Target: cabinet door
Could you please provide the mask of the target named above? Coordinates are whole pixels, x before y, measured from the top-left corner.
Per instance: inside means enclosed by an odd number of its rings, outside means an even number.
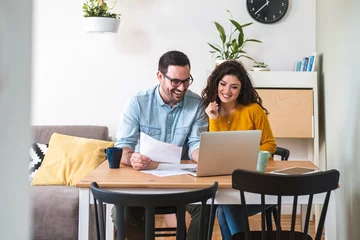
[[[313,90],[303,89],[256,89],[263,101],[263,105],[270,113],[268,116],[274,136],[278,138],[313,138]]]

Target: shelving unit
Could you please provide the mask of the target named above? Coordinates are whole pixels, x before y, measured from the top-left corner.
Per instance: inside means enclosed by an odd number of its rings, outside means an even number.
[[[258,72],[248,71],[254,85],[263,101],[264,105],[269,111],[269,120],[273,130],[275,138],[308,139],[308,159],[318,166],[324,166],[319,160],[319,137],[318,114],[318,89],[317,72],[274,71],[262,72]]]

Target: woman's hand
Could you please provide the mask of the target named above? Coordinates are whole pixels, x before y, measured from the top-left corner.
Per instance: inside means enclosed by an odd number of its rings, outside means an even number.
[[[210,103],[209,104],[205,110],[206,113],[210,119],[214,120],[218,118],[219,117],[219,113],[218,109],[219,111],[218,103],[217,105],[216,101],[214,101]]]

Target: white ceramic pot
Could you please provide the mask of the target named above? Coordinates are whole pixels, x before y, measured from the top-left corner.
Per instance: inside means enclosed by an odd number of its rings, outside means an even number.
[[[270,71],[270,68],[266,67],[268,68],[258,68],[254,67],[250,69],[253,71]]]
[[[223,62],[230,61],[228,60],[220,59],[216,59],[216,66],[217,66],[223,63]],[[241,63],[242,62],[238,59],[233,59],[235,60]]]
[[[215,62],[217,67],[219,65],[226,61],[228,60],[218,59],[216,59],[216,60]]]
[[[84,17],[83,19],[85,32],[94,33],[107,33],[105,32],[112,33],[117,33],[118,31],[119,26],[120,22],[120,19],[104,17]]]

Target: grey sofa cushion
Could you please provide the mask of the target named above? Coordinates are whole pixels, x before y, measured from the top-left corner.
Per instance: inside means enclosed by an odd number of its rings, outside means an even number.
[[[30,190],[30,196],[32,200],[31,204],[32,214],[32,240],[78,240],[78,225],[79,203],[79,189],[71,186],[33,186]],[[89,216],[89,240],[93,240],[97,239],[96,231],[95,214],[94,205],[91,204]]]
[[[81,125],[75,126],[77,125],[55,125],[53,126],[39,125],[37,126],[33,126],[33,142],[47,144],[49,142],[51,135],[55,132],[62,134],[75,136],[80,137],[96,139],[103,140],[109,140],[109,132],[107,126],[99,126]]]
[[[37,186],[35,187],[31,187],[32,211],[33,239],[40,240],[46,240],[50,239],[57,240],[75,240],[78,236],[78,224],[79,202],[79,191],[76,187],[62,186]]]
[[[33,214],[32,217],[32,239],[37,240],[78,240],[78,225],[79,203],[79,192],[78,188],[67,186],[32,186],[30,189],[30,194]],[[34,142],[46,144],[49,142],[51,135],[55,132],[63,134],[102,140],[109,140],[109,135],[108,128],[104,126],[87,126],[83,125],[75,126],[33,126],[33,132]],[[96,239],[96,229],[93,204],[90,210],[90,216],[89,239]]]

